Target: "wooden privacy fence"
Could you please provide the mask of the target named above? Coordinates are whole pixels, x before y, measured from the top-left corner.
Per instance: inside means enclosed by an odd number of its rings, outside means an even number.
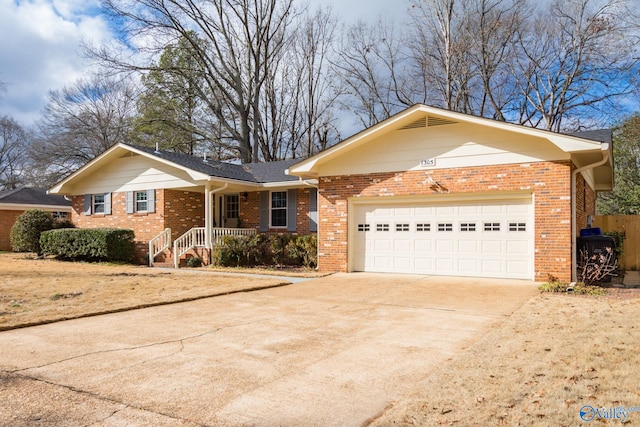
[[[619,265],[625,270],[634,271],[640,270],[640,216],[634,215],[617,215],[615,216],[595,216],[593,226],[601,228],[603,233],[612,232],[616,232],[623,233],[623,253],[621,259],[618,260]]]

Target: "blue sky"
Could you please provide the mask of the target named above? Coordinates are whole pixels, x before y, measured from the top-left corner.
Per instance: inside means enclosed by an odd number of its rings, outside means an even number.
[[[83,76],[88,70],[88,63],[82,54],[81,44],[83,40],[99,43],[108,41],[111,37],[107,23],[96,12],[99,6],[99,0],[0,0],[0,82],[4,83],[4,90],[0,95],[0,115],[8,115],[27,127],[37,120],[45,104],[48,91],[59,89]],[[336,14],[348,22],[359,20],[372,21],[381,15],[402,15],[408,4],[408,0],[309,0],[311,5],[332,5]]]

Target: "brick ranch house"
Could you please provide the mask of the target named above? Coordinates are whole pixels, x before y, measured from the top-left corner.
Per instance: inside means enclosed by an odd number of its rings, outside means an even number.
[[[10,232],[17,218],[27,210],[37,209],[44,210],[51,212],[54,218],[67,219],[70,217],[71,207],[71,202],[67,200],[62,196],[56,195],[48,195],[46,189],[36,188],[21,188],[0,192],[0,251],[11,251]]]
[[[377,124],[308,159],[259,164],[234,165],[144,148],[117,144],[51,189],[51,193],[68,195],[73,199],[72,220],[80,227],[112,226],[134,228],[142,254],[150,240],[171,228],[169,241],[194,228],[204,230],[199,246],[211,248],[218,233],[227,233],[240,223],[241,230],[298,233],[318,232],[319,269],[325,271],[370,271],[547,280],[549,274],[567,282],[575,277],[575,236],[587,224],[587,216],[595,214],[596,193],[613,189],[613,165],[610,129],[569,135],[545,131],[417,104]]]

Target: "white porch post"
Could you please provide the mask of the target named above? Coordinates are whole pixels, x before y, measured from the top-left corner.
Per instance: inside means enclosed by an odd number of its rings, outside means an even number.
[[[213,224],[212,194],[209,183],[207,183],[205,187],[205,243],[206,249],[211,250],[212,248],[212,244],[211,240]]]

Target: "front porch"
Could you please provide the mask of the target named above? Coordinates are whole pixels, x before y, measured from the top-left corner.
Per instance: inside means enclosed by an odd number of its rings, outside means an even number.
[[[173,241],[171,239],[171,229],[167,228],[155,237],[149,241],[149,245],[148,258],[150,267],[161,265],[168,266],[167,264],[172,263],[173,268],[179,268],[181,261],[186,260],[190,255],[201,258],[204,266],[211,264],[211,254],[212,250],[221,240],[225,236],[249,236],[257,234],[257,229],[253,228],[231,228],[211,227],[209,234],[206,227],[194,227]],[[163,261],[155,262],[160,257]]]

